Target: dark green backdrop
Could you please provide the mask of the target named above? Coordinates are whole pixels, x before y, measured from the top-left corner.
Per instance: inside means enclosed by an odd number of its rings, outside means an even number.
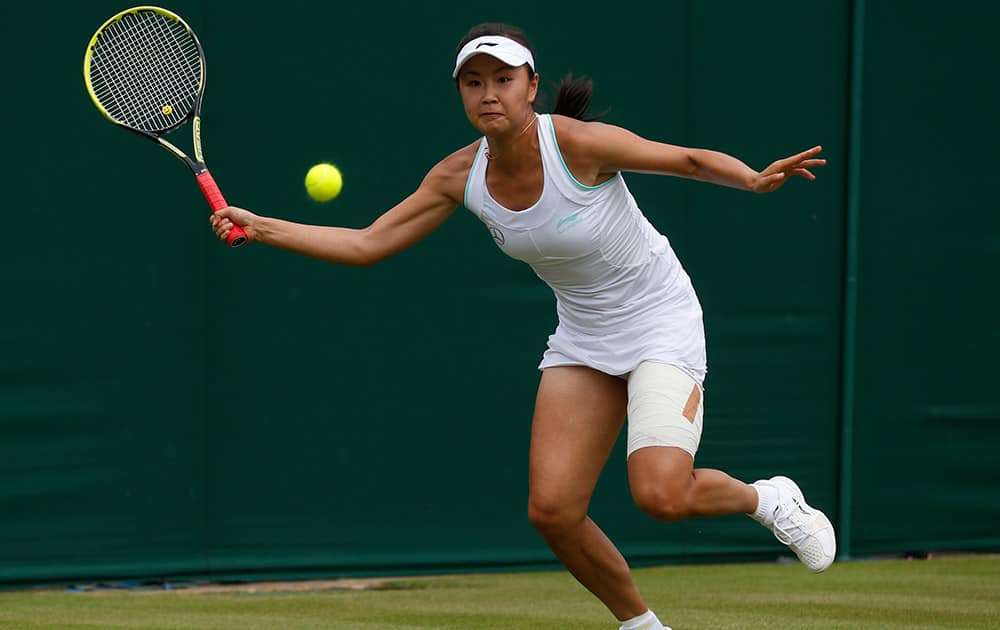
[[[466,4],[284,2],[279,13],[263,5],[185,0],[169,5],[195,26],[207,50],[209,77],[203,133],[207,157],[230,202],[291,220],[362,227],[409,193],[437,160],[474,139],[449,77],[455,44],[469,26],[488,19],[520,24],[534,40],[545,85],[569,70],[595,79],[597,109],[613,108],[608,120],[654,139],[732,152],[755,167],[821,142],[830,162],[813,185],[795,180],[775,196],[758,196],[677,179],[629,175],[628,183],[653,222],[672,239],[704,302],[709,348],[706,427],[698,462],[748,480],[780,473],[791,475],[838,521],[844,555],[947,549],[1000,549],[1000,470],[991,451],[1000,436],[1000,297],[1000,217],[994,197],[993,153],[998,134],[996,4],[981,2],[897,5],[886,0],[803,4],[737,2],[571,3],[484,9]],[[552,565],[555,561],[526,520],[527,443],[539,357],[555,321],[553,297],[528,268],[499,254],[479,222],[463,210],[418,246],[370,269],[339,268],[258,246],[230,252],[209,233],[206,208],[187,170],[166,153],[109,126],[88,101],[81,74],[83,49],[95,28],[126,2],[60,2],[43,34],[21,30],[35,7],[24,4],[0,8],[7,51],[34,46],[5,63],[2,325],[0,329],[0,583],[174,575],[325,575]],[[773,558],[782,551],[769,534],[743,516],[663,525],[642,516],[630,501],[620,444],[598,488],[591,512],[634,563]],[[345,192],[328,206],[309,202],[301,182],[308,166],[326,159],[341,165]]]

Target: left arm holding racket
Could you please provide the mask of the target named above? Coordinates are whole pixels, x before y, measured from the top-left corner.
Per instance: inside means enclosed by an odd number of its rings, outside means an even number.
[[[200,116],[205,86],[205,58],[199,41],[189,26],[177,15],[158,7],[142,6],[124,10],[107,20],[97,31],[88,45],[84,61],[84,76],[87,89],[96,107],[114,124],[160,144],[189,166],[214,213],[228,205],[206,166],[201,149]],[[162,136],[191,120],[194,159]],[[237,247],[247,242],[247,235],[236,225],[225,240],[230,246]]]

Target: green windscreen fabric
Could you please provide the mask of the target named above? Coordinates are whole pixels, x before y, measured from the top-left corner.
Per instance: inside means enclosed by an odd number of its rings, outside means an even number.
[[[1000,471],[994,451],[1000,437],[1000,284],[1000,218],[991,166],[999,133],[1000,89],[988,78],[999,52],[991,26],[1000,20],[1000,8],[990,3],[965,3],[946,11],[916,5],[901,13],[889,2],[869,2],[866,25],[859,267],[856,436],[854,469],[853,542],[856,553],[877,553],[911,549],[996,549],[1000,543]]]

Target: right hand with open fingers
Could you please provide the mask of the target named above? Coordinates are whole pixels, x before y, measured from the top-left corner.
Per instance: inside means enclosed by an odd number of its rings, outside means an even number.
[[[257,240],[254,226],[258,217],[249,211],[233,206],[229,206],[210,215],[210,221],[212,228],[216,234],[221,240],[225,241],[234,225],[239,225],[247,235],[249,243]]]

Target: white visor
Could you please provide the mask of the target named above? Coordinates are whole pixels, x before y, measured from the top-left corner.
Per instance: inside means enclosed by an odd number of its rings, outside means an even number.
[[[462,48],[457,57],[453,78],[457,78],[461,68],[468,59],[479,54],[487,54],[498,59],[508,65],[516,68],[528,63],[533,71],[535,66],[532,54],[525,46],[509,38],[501,36],[488,35],[479,37],[470,41]]]

